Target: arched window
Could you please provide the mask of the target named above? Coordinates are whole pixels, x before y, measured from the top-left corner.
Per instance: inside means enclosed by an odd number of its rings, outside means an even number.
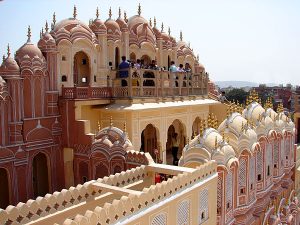
[[[88,86],[90,82],[90,63],[87,54],[82,51],[78,51],[74,56],[74,65],[73,69],[74,79],[74,85],[79,86]]]

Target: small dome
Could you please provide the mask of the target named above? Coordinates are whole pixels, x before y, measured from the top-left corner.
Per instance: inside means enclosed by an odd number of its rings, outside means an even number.
[[[41,50],[35,45],[29,41],[30,42],[25,43],[22,47],[18,49],[16,53],[16,57],[15,57],[18,62],[21,62],[23,58],[23,57],[32,59],[36,57],[41,58],[42,60],[43,56]]]
[[[141,24],[148,23],[146,19],[138,15],[137,15],[130,17],[128,20],[128,28],[129,30],[133,30],[135,31],[137,27]]]
[[[107,38],[108,40],[112,40],[115,41],[121,38],[121,33],[120,28],[117,22],[111,19],[109,19],[105,21],[105,25],[107,28],[107,35],[108,33]]]
[[[156,39],[161,39],[162,38],[161,35],[162,35],[160,31],[158,31],[160,30],[155,27],[153,27],[153,31],[156,37]]]
[[[38,43],[38,47],[43,51],[50,49],[55,49],[56,47],[56,43],[54,39],[50,33],[46,32],[47,33],[44,33],[42,37],[39,41]]]
[[[20,70],[20,69],[17,63],[14,59],[9,56],[3,61],[3,62],[1,66],[0,67],[0,73],[4,73],[5,75],[8,74],[6,75],[15,74],[19,74]]]
[[[144,42],[142,41],[151,42],[154,46],[156,41],[156,40],[155,36],[153,32],[149,26],[148,23],[143,23],[138,26],[136,30],[138,38],[140,43]]]
[[[65,19],[57,23],[54,27],[53,31],[52,32],[56,33],[55,34],[59,33],[62,28],[70,32],[72,28],[73,28],[79,25],[89,32],[91,33],[92,32],[90,28],[86,24],[79,20],[72,18],[67,18],[69,19]]]
[[[122,32],[124,32],[128,31],[128,26],[124,19],[120,17],[115,21],[118,23],[118,24]]]
[[[113,19],[109,19],[105,21],[105,26],[107,27],[107,31],[108,33],[111,32],[120,31],[120,27],[118,23],[114,20]]]
[[[101,34],[105,34],[107,33],[107,29],[104,23],[104,22],[99,19],[95,19],[90,25],[90,28],[96,35]]]

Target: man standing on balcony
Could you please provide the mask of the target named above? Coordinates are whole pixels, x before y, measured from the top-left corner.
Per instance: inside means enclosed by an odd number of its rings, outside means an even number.
[[[126,61],[126,57],[124,56],[122,56],[122,61],[119,66],[119,77],[122,78],[128,78],[129,69],[130,65],[128,61]],[[122,79],[121,84],[123,86],[127,86],[127,81]]]

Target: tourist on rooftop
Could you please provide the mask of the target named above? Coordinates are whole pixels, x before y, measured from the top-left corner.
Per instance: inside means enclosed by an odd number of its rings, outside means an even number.
[[[135,68],[137,69],[141,69],[141,60],[139,59],[137,59],[137,62],[135,64]]]
[[[158,66],[156,65],[156,61],[154,60],[153,59],[150,65],[150,69],[154,70],[158,70]]]
[[[222,103],[226,101],[227,101],[225,94],[225,91],[222,91],[218,98],[220,99],[218,100],[222,102]]]
[[[176,69],[175,62],[173,61],[171,61],[171,64],[169,70],[171,72],[177,72],[177,67]]]
[[[183,64],[180,64],[177,70],[177,72],[185,72],[185,70],[183,68]]]
[[[122,78],[127,78],[128,76],[129,69],[130,65],[128,61],[126,61],[126,57],[124,56],[122,56],[122,61],[119,66],[119,77]],[[126,80],[122,80],[121,84],[123,85],[121,86],[127,86],[127,82]]]

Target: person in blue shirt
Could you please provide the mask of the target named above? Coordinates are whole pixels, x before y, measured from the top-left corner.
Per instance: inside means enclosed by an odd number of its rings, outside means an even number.
[[[126,61],[126,57],[124,56],[122,56],[122,61],[119,65],[119,77],[122,78],[126,78],[128,77],[128,73],[130,65],[128,61]],[[127,86],[127,82],[126,80],[122,80],[122,86]]]

